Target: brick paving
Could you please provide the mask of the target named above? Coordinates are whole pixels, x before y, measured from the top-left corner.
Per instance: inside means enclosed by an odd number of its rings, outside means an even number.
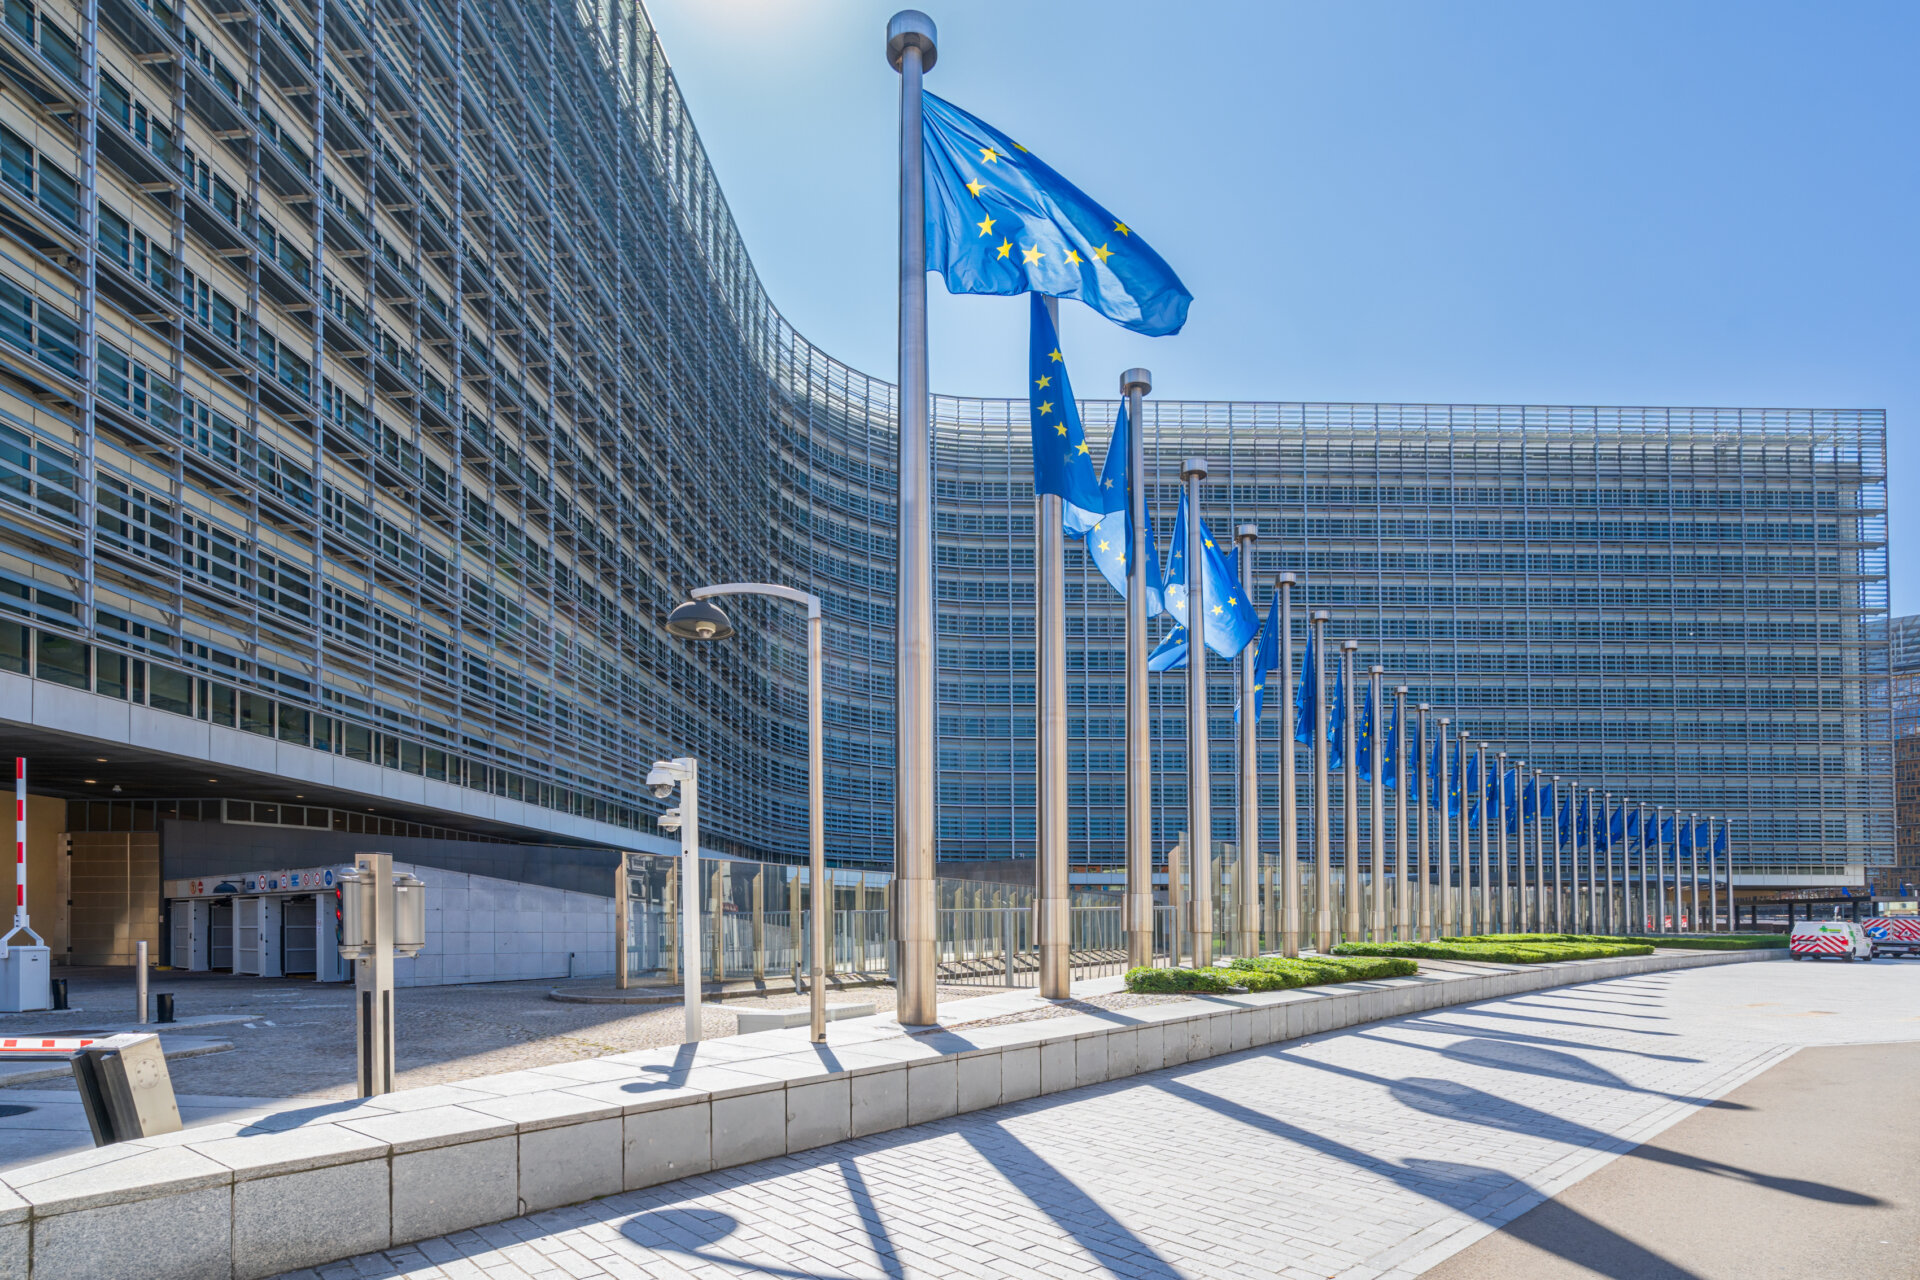
[[[523,1218],[294,1274],[301,1280],[522,1280],[755,1277],[902,1280],[909,1277],[1410,1278],[1807,1044],[1920,1039],[1920,963],[1848,966],[1763,963],[1641,976],[1418,1015],[1062,1093]]]

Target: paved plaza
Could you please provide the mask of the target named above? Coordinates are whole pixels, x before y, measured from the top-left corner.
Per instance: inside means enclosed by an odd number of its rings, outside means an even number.
[[[1766,962],[1632,977],[1418,1015],[1043,1097],[465,1232],[295,1275],[456,1280],[538,1277],[1204,1277],[1409,1277],[1419,1275],[1654,1136],[1721,1099],[1806,1046],[1920,1041],[1920,962],[1854,965]],[[1656,1256],[1626,1232],[1591,1220],[1575,1237],[1643,1262]],[[1858,1188],[1784,1183],[1781,1195],[1860,1204]],[[1739,1164],[1676,1156],[1717,1177],[1752,1178]]]

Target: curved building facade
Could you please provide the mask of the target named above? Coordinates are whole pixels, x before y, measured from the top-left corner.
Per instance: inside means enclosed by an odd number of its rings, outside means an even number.
[[[659,844],[640,779],[663,754],[701,758],[706,841],[720,852],[795,860],[806,850],[803,620],[765,601],[734,601],[738,637],[705,647],[669,639],[659,621],[689,587],[727,580],[781,580],[826,600],[828,853],[850,865],[891,860],[895,388],[832,359],[792,330],[763,292],[644,10],[521,0],[235,0],[9,0],[0,39],[0,212],[0,726],[48,795],[248,798],[286,824],[380,831],[410,824],[494,839],[640,849]],[[1739,872],[1835,881],[1892,856],[1892,775],[1885,679],[1885,422],[1879,412],[1153,402],[1146,422],[1165,544],[1178,457],[1209,456],[1208,520],[1260,524],[1259,573],[1296,570],[1340,634],[1479,734],[1597,786],[1733,817]],[[940,856],[1002,859],[1032,850],[1032,514],[1023,401],[936,400]],[[1071,605],[1075,860],[1107,866],[1121,853],[1120,609],[1079,559]],[[1182,822],[1180,685],[1156,687],[1157,848]],[[1213,694],[1217,838],[1232,838],[1231,693],[1224,670]]]

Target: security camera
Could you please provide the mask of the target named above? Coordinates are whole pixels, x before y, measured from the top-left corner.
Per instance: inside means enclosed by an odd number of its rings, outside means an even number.
[[[680,831],[682,824],[682,817],[678,807],[664,811],[656,819],[657,824],[663,831],[672,832]]]
[[[649,783],[652,794],[657,798],[664,799],[672,795],[676,788],[677,784],[673,782]]]
[[[681,781],[674,771],[664,766],[656,765],[649,773],[646,784],[655,797],[664,799],[672,795]]]

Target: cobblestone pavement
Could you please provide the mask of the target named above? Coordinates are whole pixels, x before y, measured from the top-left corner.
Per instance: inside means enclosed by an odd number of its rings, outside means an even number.
[[[1837,966],[1769,962],[1639,976],[1409,1017],[1045,1097],[531,1216],[301,1273],[299,1279],[515,1280],[602,1277],[873,1277],[1342,1277],[1412,1277],[1715,1099],[1807,1044],[1920,1040],[1920,963]]]

